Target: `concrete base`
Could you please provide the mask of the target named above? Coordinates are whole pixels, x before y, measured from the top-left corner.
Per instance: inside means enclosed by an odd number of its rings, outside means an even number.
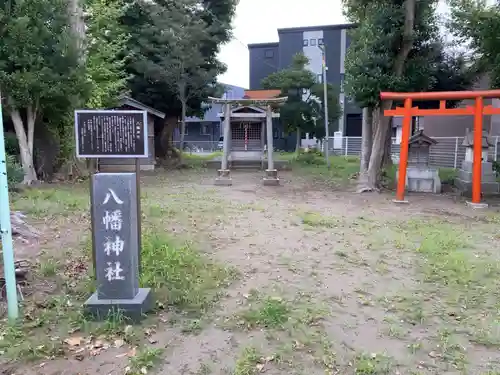
[[[457,177],[454,181],[455,186],[464,196],[468,197],[472,197],[472,182],[463,180]],[[500,184],[497,182],[481,182],[481,193],[484,195],[495,195],[500,193]]]
[[[215,185],[218,186],[231,186],[232,184],[232,180],[230,176],[230,170],[226,169],[228,170],[219,169],[218,172],[218,176],[215,180]]]
[[[467,201],[466,200],[466,205],[471,208],[476,209],[483,209],[488,208],[488,204],[486,203],[475,203]]]
[[[398,204],[409,204],[409,201],[405,200],[403,200],[393,199],[392,202]]]
[[[441,194],[441,183],[438,170],[436,169],[425,167],[419,167],[411,166],[407,168],[406,181],[406,187],[407,191],[412,192],[430,193]],[[399,168],[396,175],[399,177]]]
[[[276,169],[268,170],[270,169],[266,170],[266,175],[263,179],[263,185],[266,186],[275,186],[279,185],[279,180],[277,171]]]
[[[153,299],[151,289],[147,288],[140,288],[138,293],[135,298],[131,299],[111,300],[113,299],[98,299],[98,294],[96,291],[84,304],[84,310],[88,313],[96,320],[104,320],[108,319],[110,315],[118,313],[134,322],[137,322],[143,319],[144,315],[153,308]]]

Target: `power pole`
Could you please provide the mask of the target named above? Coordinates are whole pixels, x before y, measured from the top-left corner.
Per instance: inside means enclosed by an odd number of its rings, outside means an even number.
[[[328,170],[330,168],[329,149],[329,129],[328,112],[327,89],[327,76],[326,71],[327,73],[326,58],[326,47],[324,44],[318,46],[322,52],[322,76],[324,93],[323,104],[324,114],[325,136],[326,140],[325,147],[325,156]]]

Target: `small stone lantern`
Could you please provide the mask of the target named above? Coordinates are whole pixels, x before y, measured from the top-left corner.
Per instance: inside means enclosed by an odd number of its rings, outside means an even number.
[[[437,142],[423,133],[422,129],[409,138],[408,161],[406,179],[406,187],[409,192],[441,193],[441,183],[438,169],[429,166],[430,156],[430,146],[437,144]],[[399,170],[397,175],[399,176]]]
[[[471,131],[467,131],[466,135],[462,144],[462,146],[466,147],[465,161],[469,162],[473,162],[474,137],[474,133]],[[488,150],[490,146],[495,146],[491,140],[486,131],[483,131],[482,134],[481,149],[482,147],[482,161],[483,163],[488,161]]]

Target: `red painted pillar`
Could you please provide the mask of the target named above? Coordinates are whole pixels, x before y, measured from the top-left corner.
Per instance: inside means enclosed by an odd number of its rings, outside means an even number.
[[[472,198],[472,203],[480,203],[481,197],[481,174],[482,152],[482,133],[483,111],[483,97],[477,97],[475,101],[474,120],[474,142],[473,155]]]
[[[412,98],[406,98],[404,102],[404,114],[402,128],[402,135],[400,147],[400,151],[399,170],[397,190],[396,195],[397,201],[404,201],[407,168],[408,158],[408,149],[412,118],[411,112],[412,104]]]

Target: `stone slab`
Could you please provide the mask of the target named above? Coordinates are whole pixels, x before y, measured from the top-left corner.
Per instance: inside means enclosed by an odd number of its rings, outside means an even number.
[[[481,169],[482,175],[485,174],[490,174],[494,173],[493,169],[492,164],[491,162],[482,162],[481,165]],[[461,170],[469,172],[473,172],[473,162],[465,160],[462,163],[462,165]]]
[[[154,302],[151,289],[147,288],[139,288],[137,295],[131,299],[122,299],[118,300],[112,299],[100,299],[96,291],[84,304],[84,311],[89,314],[96,320],[105,320],[112,314],[120,314],[133,322],[137,322],[143,319],[145,314],[149,312],[153,307]]]
[[[466,200],[466,205],[471,208],[476,209],[483,209],[488,208],[488,204],[486,203],[481,202],[479,203],[475,203],[467,201]]]
[[[93,250],[95,258],[97,285],[97,291],[99,299],[126,300],[134,298],[138,293],[139,285],[139,244],[136,177],[135,173],[97,173],[92,176],[93,192],[91,206],[93,213],[92,231],[93,235]]]
[[[458,178],[462,180],[471,182],[473,179],[473,172],[466,171],[462,169],[458,170]],[[482,172],[481,175],[481,183],[487,183],[496,182],[496,176],[493,172],[488,174],[486,172]]]
[[[231,178],[223,177],[217,177],[215,180],[214,184],[217,186],[232,186],[232,180]]]
[[[280,184],[279,178],[270,178],[264,177],[263,180],[263,185],[266,186],[279,186]]]
[[[398,204],[409,204],[409,201],[407,200],[403,200],[393,199],[392,202]]]

